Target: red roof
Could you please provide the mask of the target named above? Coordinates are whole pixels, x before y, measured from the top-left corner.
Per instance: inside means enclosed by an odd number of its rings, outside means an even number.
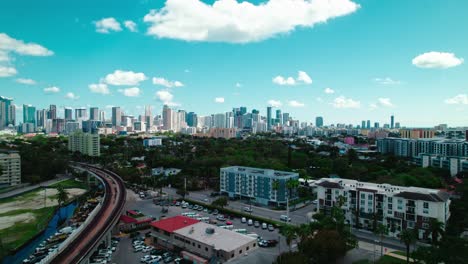
[[[120,217],[120,221],[122,221],[127,224],[130,223],[135,223],[138,221],[134,218],[130,217],[126,215],[121,215]]]
[[[135,215],[139,215],[140,214],[133,210],[129,210],[128,209],[127,214]]]
[[[171,233],[176,230],[192,225],[199,222],[198,220],[194,219],[184,216],[177,216],[173,217],[157,221],[151,223],[151,226]]]

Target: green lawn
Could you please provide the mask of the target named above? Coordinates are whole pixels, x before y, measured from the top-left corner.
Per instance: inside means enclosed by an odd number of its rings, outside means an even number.
[[[88,188],[87,184],[83,182],[77,181],[74,179],[70,179],[63,181],[50,185],[49,187],[57,187],[60,185],[64,187],[65,189],[70,188],[75,188],[88,189]]]
[[[14,211],[16,214],[20,211],[23,213],[30,212],[35,215],[36,221],[29,223],[19,223],[12,226],[8,228],[0,230],[0,237],[2,241],[3,245],[6,250],[13,250],[17,248],[22,245],[37,234],[41,230],[47,226],[49,218],[54,214],[55,207],[49,207],[35,210],[21,210]],[[8,215],[10,213],[2,214],[2,216]]]
[[[380,258],[380,259],[376,261],[376,264],[404,264],[407,262],[404,260],[399,259],[386,255],[385,255]],[[373,262],[369,260],[365,259],[361,260],[359,260],[352,263],[354,264],[372,264]]]

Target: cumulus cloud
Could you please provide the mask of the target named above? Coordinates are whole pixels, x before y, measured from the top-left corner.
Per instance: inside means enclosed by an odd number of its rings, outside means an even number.
[[[268,101],[268,105],[272,106],[273,107],[280,107],[282,105],[281,101],[277,100],[272,100],[274,99]]]
[[[329,88],[325,88],[324,91],[326,94],[334,94],[335,92],[333,89]]]
[[[24,41],[15,39],[4,33],[0,33],[0,48],[1,56],[3,60],[8,60],[7,53],[10,52],[14,52],[20,55],[39,56],[50,56],[54,54],[53,52],[42,46],[38,44],[34,43],[25,43]]]
[[[46,93],[58,93],[60,92],[60,88],[55,86],[50,86],[52,87],[47,87],[42,90]]]
[[[468,103],[468,95],[466,94],[459,94],[451,98],[446,99],[444,102],[447,104],[460,104],[467,105]]]
[[[289,77],[284,77],[280,75],[277,76],[272,79],[273,83],[277,84],[278,85],[287,85],[291,86],[301,84],[310,84],[312,83],[312,79],[310,77],[306,72],[302,71],[298,71],[298,75],[297,78]]]
[[[66,92],[65,98],[67,99],[74,100],[78,100],[79,98],[80,97],[76,95],[72,92],[68,92],[67,94]]]
[[[10,60],[10,59],[7,52],[2,50],[0,50],[0,62],[5,62]]]
[[[114,18],[112,17],[107,17],[109,18],[104,18],[100,20],[94,22],[94,23],[96,27],[96,32],[106,34],[112,32],[110,31],[114,31],[117,32],[122,30],[120,23]]]
[[[378,102],[380,106],[387,107],[393,107],[394,105],[391,101],[391,99],[389,98],[378,98]]]
[[[136,97],[140,96],[141,91],[140,88],[136,87],[130,87],[132,88],[120,89],[119,88],[119,92],[121,92],[124,96],[131,97]]]
[[[217,0],[210,4],[205,3],[200,0],[167,0],[164,6],[158,10],[151,10],[144,18],[144,22],[151,24],[146,34],[161,38],[168,38],[189,41],[200,41],[242,43],[261,41],[280,34],[284,34],[292,31],[299,27],[312,27],[319,23],[324,23],[334,18],[351,14],[358,9],[359,5],[349,0],[300,0],[292,1],[270,0],[256,5],[246,1],[239,2],[232,0]]]
[[[226,100],[222,97],[217,97],[213,100],[217,103],[224,103],[225,101]]]
[[[454,67],[460,65],[464,62],[464,59],[456,57],[454,53],[432,51],[419,55],[412,60],[412,64],[418,67],[423,68],[437,68],[442,69]]]
[[[91,84],[88,86],[89,90],[93,93],[96,93],[105,95],[110,93],[109,89],[107,85],[108,84],[103,83],[100,83],[96,84]]]
[[[350,98],[347,98],[343,96],[338,96],[340,97],[335,98],[333,102],[332,101],[332,106],[336,108],[342,109],[349,108],[359,108],[361,107],[361,103]]]
[[[393,79],[389,77],[384,77],[386,78],[374,78],[374,81],[379,84],[386,85],[395,85],[400,84],[400,81],[396,80]]]
[[[299,102],[295,100],[292,100],[288,102],[288,105],[292,107],[303,107],[306,105],[303,103]]]
[[[131,71],[116,70],[112,73],[107,75],[104,79],[105,83],[112,85],[120,86],[123,85],[139,85],[139,83],[147,79],[147,78],[144,73],[138,73]]]
[[[160,85],[168,88],[175,87],[181,87],[185,85],[179,81],[170,81],[164,78],[160,77],[153,77],[152,81],[154,85]]]
[[[132,32],[136,32],[138,31],[137,26],[138,25],[134,22],[130,20],[126,20],[125,22],[124,20],[124,26],[129,30]]]
[[[178,106],[179,104],[173,102],[174,97],[172,93],[170,91],[166,90],[160,90],[156,92],[155,97],[164,104],[168,105],[169,106]]]
[[[11,67],[4,66],[0,66],[0,78],[3,77],[9,77],[13,76],[17,74],[17,70],[15,68]]]

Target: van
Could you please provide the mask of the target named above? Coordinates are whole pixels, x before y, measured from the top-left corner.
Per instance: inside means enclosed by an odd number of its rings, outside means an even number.
[[[251,219],[249,219],[247,223],[248,223],[249,226],[252,226],[253,224],[253,220]]]
[[[291,221],[291,217],[290,219],[287,215],[281,215],[280,218],[281,221],[290,222]]]

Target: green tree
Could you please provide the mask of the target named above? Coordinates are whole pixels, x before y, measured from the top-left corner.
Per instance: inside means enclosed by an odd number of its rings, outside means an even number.
[[[221,197],[212,202],[212,205],[215,206],[219,207],[224,208],[225,205],[226,207],[228,203],[228,199],[225,197]]]
[[[444,224],[436,219],[431,218],[429,225],[429,230],[431,235],[432,245],[437,245],[439,240],[439,236],[443,235],[444,231]]]
[[[383,240],[384,236],[388,234],[388,230],[387,226],[386,226],[382,224],[378,224],[374,230],[374,235],[375,233],[378,237],[379,235],[381,250],[381,257],[383,254]]]
[[[272,185],[272,189],[277,192],[278,191],[280,187],[280,183],[279,180],[273,180]]]
[[[56,198],[58,202],[60,208],[69,198],[68,194],[62,185],[58,185],[57,187],[57,191]]]
[[[293,195],[293,194],[298,187],[299,186],[299,182],[298,179],[294,179],[290,178],[292,179],[287,180],[286,185],[287,190],[288,188],[288,195],[290,200],[292,199]]]
[[[286,242],[289,247],[289,248],[291,252],[291,244],[293,240],[297,238],[296,229],[294,226],[286,225],[280,229],[280,234],[284,236],[286,240]]]
[[[405,229],[400,234],[400,240],[405,244],[406,248],[407,263],[409,263],[410,251],[410,247],[416,240],[416,236],[414,231],[413,230]]]

